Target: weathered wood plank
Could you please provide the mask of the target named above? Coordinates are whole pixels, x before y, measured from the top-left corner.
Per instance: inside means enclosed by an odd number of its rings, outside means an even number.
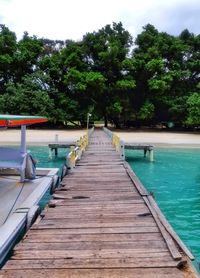
[[[63,235],[70,234],[94,234],[98,233],[105,234],[116,233],[114,234],[127,233],[125,234],[134,233],[152,233],[157,232],[159,231],[157,226],[148,226],[142,227],[144,226],[139,226],[129,227],[131,226],[123,227],[102,227],[92,228],[88,227],[84,228],[77,227],[79,228],[71,228],[67,227],[67,228],[60,227],[60,228],[45,226],[38,225],[34,224],[31,228],[30,232],[36,234],[34,233],[47,234],[55,235],[59,234]]]
[[[110,249],[110,250],[114,249],[119,251],[124,249],[129,250],[129,249],[133,250],[140,252],[149,250],[149,251],[153,250],[162,251],[166,251],[168,250],[166,244],[161,238],[161,240],[157,239],[159,240],[150,241],[144,240],[146,241],[132,241],[134,242],[128,241],[82,241],[76,242],[78,241],[64,242],[54,242],[42,243],[44,242],[37,243],[24,241],[19,244],[15,247],[15,251],[23,250],[22,251],[28,250],[32,251],[33,250],[38,250],[36,251],[43,250],[80,250],[81,253],[83,249],[84,250],[105,250]]]
[[[91,258],[119,258],[123,259],[128,257],[131,258],[139,257],[137,258],[150,257],[154,257],[154,256],[158,257],[158,252],[160,257],[162,252],[164,255],[168,254],[169,256],[169,252],[164,249],[156,249],[158,248],[147,250],[139,250],[132,248],[134,249],[120,249],[86,250],[73,250],[47,250],[33,250],[20,250],[14,251],[14,253],[12,257],[12,259],[20,260],[27,259],[34,259],[32,260],[39,259],[37,260],[44,259],[51,259],[53,260],[71,258],[80,258],[84,259]]]
[[[72,222],[74,223],[82,221],[84,219],[83,221],[92,222],[98,223],[99,221],[103,223],[104,221],[104,223],[112,221],[120,222],[120,220],[131,221],[131,222],[136,221],[140,223],[146,222],[151,223],[154,221],[145,220],[148,218],[152,219],[152,216],[148,213],[150,212],[144,213],[129,214],[123,213],[125,214],[95,214],[97,215],[89,214],[74,214],[70,215],[61,213],[53,214],[47,213],[44,219],[45,220],[49,220],[53,219],[55,221],[59,220],[61,217],[63,220],[63,222]],[[137,219],[140,218],[142,219]]]
[[[103,196],[87,196],[87,194],[85,194],[82,196],[81,197],[77,192],[77,195],[71,196],[66,195],[66,196],[63,194],[54,194],[53,197],[55,199],[60,199],[65,200],[72,203],[78,202],[76,203],[88,203],[88,201],[97,203],[97,202],[101,203],[105,203],[107,201],[113,201],[118,202],[118,201],[122,202],[127,201],[131,201],[134,199],[138,199],[140,198],[136,195],[131,196],[131,194],[125,196],[125,193],[124,196],[119,195],[109,196],[106,195],[102,197]],[[78,197],[80,196],[80,198]]]
[[[95,221],[89,220],[89,221],[82,219],[73,220],[67,219],[66,220],[62,219],[57,219],[59,220],[53,219],[48,220],[44,219],[43,221],[39,222],[38,226],[41,228],[43,227],[54,228],[86,228],[115,227],[130,227],[143,226],[141,227],[157,226],[153,219],[149,219],[134,221],[130,222],[132,221],[125,219],[124,220],[122,216],[122,219],[118,219],[112,218],[113,219],[93,220]]]
[[[76,193],[77,191],[80,195],[80,191],[88,191],[96,193],[94,194],[102,193],[106,194],[113,191],[116,193],[122,192],[137,193],[137,191],[133,188],[126,186],[123,185],[122,187],[120,186],[117,187],[113,186],[109,188],[108,186],[102,186],[102,188],[101,189],[101,185],[95,185],[95,187],[91,187],[91,186],[86,184],[84,185],[80,184],[82,185],[68,186],[64,187],[66,188],[61,188],[56,190],[55,193],[66,191],[64,192]]]
[[[55,237],[52,238],[52,234],[36,233],[30,233],[25,237],[27,238],[29,243],[34,242],[44,242],[42,243],[49,242],[65,242],[88,241],[97,241],[101,242],[101,241],[105,242],[110,241],[115,242],[115,241],[119,242],[128,241],[134,242],[132,241],[149,241],[162,240],[162,237],[159,232],[151,233],[140,233],[130,234],[132,233],[124,234],[73,234],[65,234],[65,236],[62,235],[64,234],[56,234],[56,231],[55,233]]]
[[[69,209],[76,211],[76,209],[78,210],[87,209],[85,210],[90,210],[90,212],[97,210],[104,210],[109,212],[111,210],[118,211],[116,210],[121,210],[129,212],[136,210],[136,211],[142,209],[148,209],[143,199],[138,199],[127,202],[116,202],[112,201],[106,202],[90,202],[90,200],[89,199],[87,203],[80,203],[69,200],[65,201],[64,199],[62,208],[56,207],[52,208],[48,208],[48,211],[61,211],[59,212],[65,211]],[[92,205],[92,210],[91,208]]]
[[[81,200],[71,199],[67,199],[67,201],[62,199],[58,200],[51,199],[53,200],[49,201],[49,206],[51,206],[51,208],[53,204],[53,208],[58,207],[58,208],[61,207],[81,207],[91,207],[91,209],[97,207],[102,206],[106,207],[106,206],[108,203],[108,202],[104,201],[93,200],[87,199],[87,202],[78,202]],[[139,198],[135,198],[132,200],[126,200],[120,201],[122,200],[113,201],[109,200],[109,201],[109,205],[113,205],[113,208],[120,207],[124,204],[125,205],[144,204],[144,200]]]
[[[94,197],[98,196],[99,197],[111,197],[118,196],[122,198],[123,200],[123,198],[129,196],[127,197],[132,197],[139,196],[138,193],[130,188],[130,190],[128,191],[124,191],[116,190],[118,191],[112,190],[101,190],[97,191],[93,190],[79,191],[77,195],[77,193],[76,190],[64,191],[57,191],[53,196],[55,195],[60,196],[58,195],[69,197],[76,195],[81,196],[81,194],[86,194],[87,196]]]
[[[149,202],[147,197],[143,197],[154,218],[162,234],[163,238],[164,238],[169,249],[174,259],[181,259],[182,257],[182,256],[179,251],[173,240],[166,230],[164,226],[162,226],[162,225],[158,217],[158,216],[155,211],[151,206]]]
[[[8,263],[4,269],[14,269],[18,270],[23,269],[71,269],[76,269],[103,268],[105,269],[110,268],[114,268],[118,265],[118,268],[149,268],[153,266],[154,268],[167,267],[176,267],[180,262],[174,261],[169,255],[163,256],[165,257],[161,257],[159,252],[156,257],[128,258],[121,259],[119,258],[110,258],[102,259],[104,258],[97,259],[93,258],[83,259],[70,258],[66,259],[54,260],[42,260],[44,259],[38,260],[37,259],[31,260],[12,260]]]
[[[148,199],[150,203],[154,209],[157,214],[159,219],[163,224],[168,232],[179,245],[186,255],[192,260],[194,260],[194,256],[188,249],[182,241],[177,235],[174,231],[170,224],[169,224],[163,216],[160,210],[152,196],[148,196]]]
[[[42,278],[46,277],[59,278],[114,278],[142,278],[140,277],[149,278],[183,278],[183,274],[177,269],[163,268],[156,269],[154,268],[140,269],[142,268],[136,269],[129,268],[125,269],[121,269],[117,268],[113,269],[106,269],[101,268],[97,269],[75,269],[67,270],[61,269],[38,269],[36,273],[34,270],[5,270],[0,274],[0,278],[6,277],[11,278],[15,277],[16,278]],[[37,272],[37,277],[36,275]]]
[[[56,210],[54,211],[52,210],[45,214],[45,219],[56,218],[59,214],[59,217],[68,218],[81,218],[83,217],[89,219],[95,218],[96,219],[100,218],[103,215],[110,218],[110,217],[118,215],[119,216],[132,216],[145,217],[149,215],[149,212],[147,208],[132,211],[126,212],[124,209],[115,211],[116,210],[102,210],[104,209],[98,210],[100,209],[92,211],[88,209],[83,209],[81,212],[78,208],[76,209],[71,209],[60,211],[59,212]]]

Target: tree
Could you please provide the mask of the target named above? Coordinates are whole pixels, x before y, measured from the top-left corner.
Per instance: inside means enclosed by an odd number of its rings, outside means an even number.
[[[0,95],[4,92],[6,84],[11,80],[13,80],[14,76],[13,68],[14,66],[14,56],[16,52],[17,46],[16,36],[14,32],[12,32],[4,25],[0,25]]]
[[[4,94],[0,96],[0,110],[2,113],[17,114],[44,115],[51,119],[54,109],[54,105],[53,101],[50,97],[47,90],[41,80],[41,75],[36,74],[26,75],[23,79],[22,77],[22,82],[16,84],[11,81],[7,84],[6,89]]]
[[[187,110],[188,114],[187,115],[186,124],[190,126],[199,125],[200,125],[200,92],[195,92],[191,94],[187,100]],[[200,85],[199,88],[200,90]]]
[[[132,104],[137,118],[137,116],[146,101],[152,103],[154,107],[154,121],[168,121],[172,120],[176,122],[183,123],[186,117],[186,101],[190,93],[191,89],[195,89],[199,76],[198,57],[199,49],[197,52],[198,46],[193,52],[194,45],[199,46],[199,41],[195,36],[187,31],[184,31],[179,37],[175,37],[163,32],[159,33],[153,25],[146,25],[142,33],[137,36],[136,41],[136,47],[133,51],[132,57],[133,61],[133,68],[132,72],[133,76],[136,81],[136,88],[134,96],[133,94]],[[196,60],[192,58],[194,54]]]
[[[12,80],[16,83],[21,81],[24,76],[24,75],[34,73],[34,71],[38,69],[38,62],[42,52],[44,46],[43,45],[42,40],[38,39],[37,38],[36,36],[30,37],[27,32],[25,32],[23,37],[17,44],[17,48],[15,53],[13,62],[14,64],[13,68],[14,76],[14,80]]]
[[[86,53],[86,60],[90,69],[95,72],[99,72],[103,76],[105,81],[102,87],[96,93],[94,97],[96,103],[95,108],[97,114],[100,118],[103,117],[105,121],[105,126],[107,126],[107,121],[112,120],[117,126],[120,119],[120,116],[124,109],[124,105],[127,97],[126,93],[131,91],[135,87],[135,83],[129,74],[129,72],[124,62],[128,58],[129,48],[132,43],[132,38],[128,31],[123,28],[122,23],[113,23],[113,26],[108,25],[96,32],[86,34],[83,38],[83,43]]]

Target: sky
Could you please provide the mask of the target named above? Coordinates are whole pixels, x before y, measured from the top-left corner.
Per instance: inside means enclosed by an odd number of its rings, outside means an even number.
[[[23,36],[25,30],[31,35],[35,35],[39,38],[57,39],[64,40],[71,39],[76,41],[82,39],[83,35],[89,32],[97,31],[106,25],[121,21],[125,29],[129,31],[134,38],[142,31],[142,27],[149,23],[155,26],[159,31],[163,31],[173,35],[178,35],[186,28],[191,32],[195,34],[200,34],[200,0],[111,0],[0,0],[0,24],[4,24],[12,31],[14,31],[19,39]]]

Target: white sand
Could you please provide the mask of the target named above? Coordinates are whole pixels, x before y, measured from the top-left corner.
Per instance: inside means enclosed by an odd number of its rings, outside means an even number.
[[[200,134],[196,133],[188,133],[162,132],[164,131],[158,132],[146,132],[138,131],[128,132],[125,131],[121,132],[116,132],[120,138],[126,142],[143,143],[147,143],[152,144],[158,147],[183,147],[196,148],[200,148]]]
[[[57,134],[58,136],[58,142],[65,143],[63,142],[70,141],[75,141],[85,134],[86,134],[86,130],[45,130],[27,129],[26,136],[27,144],[30,145],[47,145],[47,144],[55,142],[55,138]],[[20,143],[20,138],[21,134],[20,129],[13,129],[9,128],[4,130],[0,130],[0,145],[15,145]]]
[[[119,131],[115,132],[120,136],[120,138],[126,142],[145,143],[153,144],[160,147],[187,147],[200,148],[200,134],[196,133],[185,133],[163,132],[157,132],[129,131]],[[86,134],[86,130],[35,130],[27,129],[27,145],[45,145],[55,142],[55,136],[58,135],[58,142],[63,143],[67,141],[75,141],[85,134]],[[6,145],[19,144],[20,140],[20,129],[7,129],[5,130],[0,130],[0,145]]]

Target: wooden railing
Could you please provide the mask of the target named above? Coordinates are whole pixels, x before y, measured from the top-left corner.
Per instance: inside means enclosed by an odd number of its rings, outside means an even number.
[[[113,132],[112,141],[112,142],[117,152],[119,152],[120,148],[120,138],[114,133]]]
[[[117,152],[119,152],[121,158],[125,160],[125,155],[124,144],[123,140],[121,140],[119,136],[108,129],[104,127],[103,129],[106,134],[112,139],[112,142]]]
[[[72,171],[73,169],[76,165],[77,161],[81,159],[82,154],[85,150],[89,142],[89,138],[93,132],[94,130],[94,126],[92,129],[88,130],[86,134],[77,141],[76,146],[72,146],[70,147],[70,151],[66,158],[66,165],[68,169]]]

